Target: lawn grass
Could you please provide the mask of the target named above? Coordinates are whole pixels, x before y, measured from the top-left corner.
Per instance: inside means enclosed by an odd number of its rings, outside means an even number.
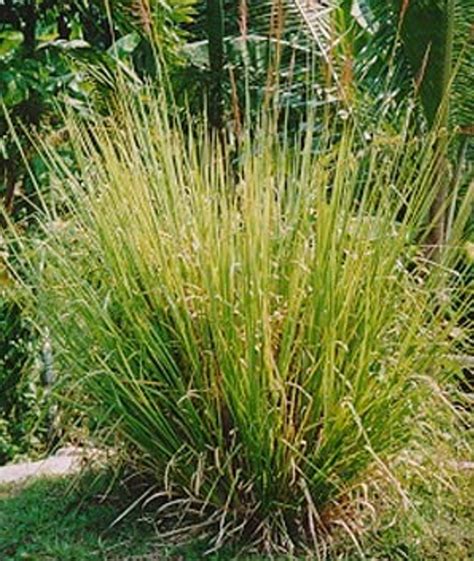
[[[122,558],[132,554],[137,555],[149,552],[152,548],[153,529],[150,523],[143,520],[128,521],[110,530],[110,526],[120,512],[119,506],[109,501],[102,502],[95,497],[84,499],[80,489],[70,491],[70,482],[64,479],[52,480],[43,479],[30,484],[0,488],[0,560],[5,561],[83,561]]]

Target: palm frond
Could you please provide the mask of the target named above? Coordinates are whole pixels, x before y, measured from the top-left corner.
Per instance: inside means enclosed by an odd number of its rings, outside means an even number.
[[[332,38],[331,27],[331,13],[335,7],[335,3],[330,0],[287,0],[288,10],[293,6],[296,9],[310,34],[318,46],[327,48]]]
[[[455,28],[453,50],[454,74],[451,109],[453,122],[460,127],[462,132],[474,135],[474,17],[474,0],[456,0],[454,4],[454,24]]]
[[[450,124],[472,135],[474,108],[474,0],[420,0],[408,2],[404,0],[329,0],[323,1],[287,0],[298,8],[302,21],[321,53],[328,47],[333,50],[334,40],[331,44],[331,25],[338,10],[343,10],[347,18],[338,20],[337,37],[353,42],[349,52],[353,58],[354,77],[361,92],[370,93],[371,100],[384,98],[393,107],[403,102],[414,86],[420,97],[424,113],[430,126],[434,124],[450,90],[449,102]]]
[[[414,76],[427,119],[431,126],[435,123],[448,90],[452,66],[452,48],[454,33],[454,0],[424,0],[408,3],[403,0],[393,0],[399,16],[400,33]]]

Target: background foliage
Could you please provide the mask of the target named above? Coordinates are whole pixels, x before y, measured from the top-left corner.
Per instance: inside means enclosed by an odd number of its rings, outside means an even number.
[[[45,437],[45,430],[41,396],[42,392],[39,368],[34,363],[35,352],[33,348],[35,339],[32,335],[32,329],[28,321],[24,319],[20,307],[11,301],[0,296],[0,465],[21,454],[32,454],[41,450],[41,444]]]

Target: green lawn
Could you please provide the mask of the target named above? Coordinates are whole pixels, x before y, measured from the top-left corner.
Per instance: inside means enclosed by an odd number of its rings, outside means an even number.
[[[137,555],[151,551],[153,547],[153,531],[150,524],[143,520],[128,521],[110,530],[110,526],[119,513],[119,507],[112,501],[101,501],[93,497],[82,498],[80,489],[70,491],[66,480],[41,480],[24,487],[0,488],[0,560],[6,561],[83,561],[122,558],[132,554]]]

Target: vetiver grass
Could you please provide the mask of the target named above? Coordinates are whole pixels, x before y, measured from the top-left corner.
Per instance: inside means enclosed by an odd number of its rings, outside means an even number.
[[[351,536],[356,532],[351,494],[369,481],[376,469],[407,499],[386,463],[407,446],[415,432],[420,407],[427,403],[433,387],[444,383],[456,368],[450,357],[456,318],[448,304],[460,278],[451,271],[467,203],[462,204],[440,263],[429,263],[423,245],[436,171],[435,138],[418,139],[409,133],[377,137],[369,144],[359,142],[356,128],[347,123],[339,137],[313,138],[311,120],[301,138],[291,142],[268,123],[245,134],[235,154],[190,122],[186,133],[168,113],[168,108],[151,94],[146,103],[122,101],[115,117],[88,126],[71,120],[67,126],[73,141],[77,170],[46,146],[55,192],[45,207],[41,261],[35,292],[43,324],[49,326],[68,396],[101,427],[106,443],[121,442],[134,464],[150,476],[150,491],[144,498],[169,520],[174,534],[186,528],[207,536],[212,549],[241,538],[266,550],[291,550],[302,545],[318,550],[329,539],[332,529],[342,525]]]

